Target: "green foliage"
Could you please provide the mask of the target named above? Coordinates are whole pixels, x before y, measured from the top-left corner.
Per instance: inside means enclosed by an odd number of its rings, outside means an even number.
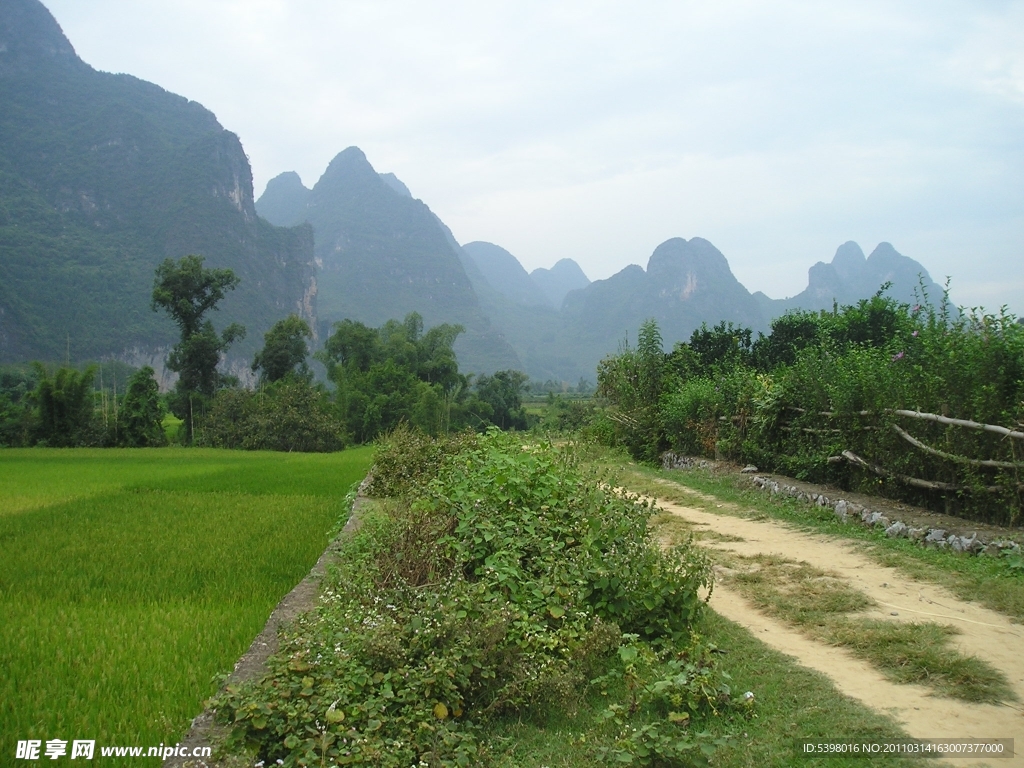
[[[791,311],[773,320],[769,336],[760,335],[752,346],[751,355],[754,366],[761,371],[772,371],[780,366],[792,365],[800,351],[818,342],[822,317],[818,313],[803,311]]]
[[[152,310],[164,309],[178,326],[183,340],[200,332],[206,314],[225,298],[227,292],[237,287],[240,279],[229,269],[207,269],[203,267],[204,256],[188,255],[177,261],[166,259],[157,267],[152,294]]]
[[[599,385],[619,418],[616,437],[637,458],[656,460],[655,447],[755,463],[760,467],[849,488],[881,492],[943,511],[1006,523],[1017,521],[1024,506],[1024,445],[987,432],[895,414],[897,410],[918,411],[1008,427],[1024,423],[1024,327],[1006,312],[953,311],[945,298],[937,307],[925,304],[912,307],[879,296],[830,312],[789,314],[773,323],[772,334],[749,344],[750,335],[725,324],[695,332],[689,344],[679,345],[662,360],[662,388],[656,391],[640,386],[638,355],[628,349],[602,363]],[[849,451],[884,470],[884,477],[838,458]]]
[[[748,363],[751,355],[751,329],[735,327],[731,322],[722,321],[711,330],[704,324],[694,331],[689,342],[689,347],[695,354],[701,370],[706,371],[728,368]]]
[[[126,393],[118,415],[118,436],[120,444],[127,447],[151,447],[165,445],[166,441],[163,426],[164,410],[160,401],[158,385],[154,378],[154,370],[148,366],[144,366],[129,379]]]
[[[527,428],[526,413],[522,406],[521,393],[524,385],[528,378],[525,374],[518,371],[499,371],[491,376],[481,375],[477,380],[475,386],[476,397],[490,408],[489,421],[503,430],[512,429],[523,430]]]
[[[32,396],[37,386],[38,369],[27,367],[2,366],[0,370],[0,446],[7,447],[21,446],[30,444],[35,422],[35,411]]]
[[[381,766],[489,764],[486,725],[506,712],[531,718],[582,698],[595,671],[615,665],[623,627],[636,633],[632,643],[649,655],[688,645],[692,626],[705,604],[697,592],[711,583],[709,563],[688,546],[667,554],[648,537],[649,506],[619,494],[580,467],[571,451],[546,444],[523,446],[520,439],[494,431],[480,437],[466,437],[440,451],[408,430],[396,432],[378,451],[375,489],[406,494],[365,516],[357,533],[344,543],[339,567],[324,591],[319,611],[306,617],[284,640],[263,682],[229,689],[216,700],[220,716],[235,725],[236,737],[256,745],[261,758],[289,766],[325,763]],[[652,706],[684,689],[702,714],[720,705],[720,679],[704,693],[690,682],[652,692]],[[402,467],[404,475],[392,483],[381,470],[386,467]],[[672,724],[677,739],[685,735],[683,722]]]
[[[245,328],[235,323],[228,326],[220,337],[216,334],[212,322],[203,318],[225,297],[227,292],[237,287],[240,279],[229,269],[208,269],[203,266],[204,256],[188,255],[177,261],[168,258],[157,267],[152,294],[152,310],[164,309],[179,327],[181,336],[168,358],[167,367],[180,375],[170,402],[172,411],[185,421],[187,442],[192,441],[197,401],[202,405],[211,399],[226,379],[216,370],[221,356],[233,342],[245,336]]]
[[[282,451],[327,452],[341,450],[346,443],[345,429],[324,389],[303,378],[286,377],[274,383],[262,387],[256,392],[237,388],[223,389],[217,393],[198,431],[196,442],[213,447]]]
[[[337,385],[336,400],[343,421],[357,442],[366,442],[406,420],[431,434],[443,433],[449,429],[454,401],[465,388],[466,380],[459,372],[452,345],[462,330],[461,326],[440,325],[423,334],[422,317],[412,312],[400,323],[392,319],[379,329],[368,328],[361,323],[345,320],[337,324],[319,356],[327,367],[329,378]]]
[[[625,343],[618,356],[604,358],[598,366],[598,396],[607,399],[615,409],[610,415],[615,424],[615,440],[628,448],[634,456],[653,462],[665,447],[665,439],[661,429],[658,408],[666,373],[661,335],[654,320],[646,320],[640,328],[637,349],[632,351]]]
[[[419,314],[411,313],[401,322],[392,319],[376,330],[349,319],[338,323],[318,357],[327,366],[329,378],[336,384],[336,404],[347,429],[357,442],[368,442],[406,422],[431,435],[438,435],[467,427],[480,428],[495,424],[505,429],[526,429],[526,417],[521,401],[521,392],[527,376],[517,371],[499,371],[491,376],[481,376],[472,388],[469,377],[459,373],[453,346],[462,326],[443,324],[423,332],[423,321]]]
[[[308,379],[311,375],[305,360],[308,355],[307,339],[313,338],[309,323],[293,314],[277,323],[264,335],[264,347],[256,354],[252,366],[253,371],[262,371],[261,379],[267,382],[275,382],[289,375],[293,375]]]
[[[38,438],[43,444],[55,447],[90,445],[96,442],[96,432],[92,397],[93,381],[96,369],[92,365],[82,372],[66,367],[59,368],[51,379],[43,365],[35,364],[38,383],[34,395],[38,410]]]
[[[559,396],[551,392],[548,396],[540,424],[541,429],[548,429],[558,432],[578,432],[594,425],[597,417],[597,405],[590,399],[581,400],[563,396]]]
[[[423,432],[403,423],[379,441],[367,491],[369,495],[376,497],[401,497],[410,493],[427,478],[437,476],[449,456],[477,445],[478,435],[470,430],[433,438]]]

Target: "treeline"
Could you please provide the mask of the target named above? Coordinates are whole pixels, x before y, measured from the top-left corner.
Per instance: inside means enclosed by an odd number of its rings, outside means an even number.
[[[335,451],[347,444],[368,442],[404,423],[433,436],[468,428],[480,430],[493,425],[506,429],[527,427],[520,394],[525,375],[515,371],[500,371],[491,376],[471,377],[459,372],[453,345],[463,327],[441,324],[424,332],[422,317],[413,312],[401,322],[392,319],[377,329],[348,319],[339,323],[315,357],[325,365],[333,390],[314,380],[307,364],[310,328],[294,315],[273,326],[252,367],[261,377],[254,391],[234,386],[221,388],[210,401],[196,429],[195,441],[202,445],[232,448],[312,451]]]
[[[414,313],[374,329],[348,319],[338,324],[315,357],[325,366],[329,385],[315,381],[309,364],[312,333],[308,323],[294,314],[278,322],[264,336],[264,343],[251,364],[259,383],[254,391],[241,387],[237,378],[223,374],[217,367],[228,348],[246,332],[235,323],[218,333],[207,316],[239,281],[231,270],[205,268],[202,256],[187,256],[177,261],[168,259],[157,269],[152,296],[153,310],[165,310],[179,327],[181,337],[168,356],[167,367],[179,375],[173,391],[161,396],[151,367],[134,372],[121,395],[102,387],[95,364],[78,370],[67,365],[54,371],[39,364],[0,371],[0,446],[155,446],[167,444],[169,431],[179,443],[218,447],[291,451],[333,451],[353,442],[367,442],[405,422],[433,436],[467,428],[526,429],[528,420],[520,398],[527,376],[515,370],[474,377],[459,372],[453,345],[463,327],[445,324],[424,331],[422,316]]]
[[[109,388],[102,385],[99,365],[94,364],[78,369],[67,366],[53,369],[34,362],[29,367],[9,366],[0,371],[0,446],[99,447],[145,447],[165,445],[166,439],[162,423],[165,410],[152,369],[148,365],[128,376],[126,385],[118,395],[116,386]]]
[[[889,495],[945,512],[1003,523],[1019,523],[1024,497],[1024,327],[1012,314],[954,310],[945,295],[936,307],[926,300],[912,307],[883,297],[880,292],[874,298],[828,312],[794,312],[774,320],[770,334],[753,338],[750,330],[724,323],[701,329],[666,353],[653,320],[642,326],[637,345],[600,363],[598,393],[609,401],[610,439],[627,447],[636,458],[655,462],[664,451],[727,459],[813,481]]]

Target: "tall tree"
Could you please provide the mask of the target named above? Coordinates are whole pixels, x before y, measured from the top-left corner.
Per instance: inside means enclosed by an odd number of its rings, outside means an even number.
[[[526,429],[527,425],[526,415],[521,403],[521,392],[528,378],[526,374],[513,370],[497,371],[491,376],[481,375],[476,382],[476,393],[480,400],[488,404],[492,410],[490,420],[503,430],[514,429]]]
[[[261,378],[268,383],[276,382],[291,374],[309,380],[310,374],[306,361],[308,353],[307,339],[313,338],[308,322],[293,314],[277,322],[264,336],[265,343],[263,349],[256,353],[252,367],[253,372],[262,371]]]
[[[163,411],[159,399],[159,392],[153,369],[145,365],[130,378],[119,416],[119,442],[123,445],[131,447],[150,447],[163,445],[167,442],[162,425]]]
[[[240,282],[231,269],[208,269],[203,266],[204,256],[188,255],[179,260],[167,259],[157,267],[151,305],[154,312],[164,308],[179,327],[182,339],[173,349],[168,359],[168,367],[180,375],[173,395],[170,399],[171,410],[185,422],[187,441],[192,442],[195,410],[210,400],[223,380],[216,370],[221,354],[235,341],[244,337],[245,328],[238,324],[230,324],[219,337],[210,321],[204,316]]]
[[[448,429],[453,403],[465,394],[466,377],[460,374],[452,344],[463,330],[462,326],[443,324],[423,332],[423,318],[417,313],[410,313],[402,321],[390,320],[378,329],[369,328],[361,323],[348,320],[337,323],[322,352],[317,355],[327,365],[328,375],[337,386],[336,403],[348,430],[358,442],[367,441],[405,421],[434,434]]]

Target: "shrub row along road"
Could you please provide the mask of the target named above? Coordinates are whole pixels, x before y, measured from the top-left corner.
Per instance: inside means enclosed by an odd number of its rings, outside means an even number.
[[[957,631],[952,644],[964,654],[980,658],[1002,673],[1019,700],[998,704],[973,703],[935,695],[931,689],[922,685],[893,683],[869,663],[856,658],[851,652],[815,639],[788,624],[759,611],[738,589],[730,575],[734,570],[720,566],[710,605],[721,615],[744,626],[766,644],[796,658],[798,662],[829,677],[840,691],[879,711],[891,714],[912,738],[1016,738],[1016,756],[1011,760],[956,760],[956,765],[1024,766],[1024,642],[1024,628],[1000,613],[963,601],[936,584],[912,580],[895,569],[881,566],[856,550],[855,545],[822,534],[801,532],[778,522],[746,519],[727,513],[736,509],[693,491],[723,513],[705,511],[658,499],[660,508],[685,521],[719,560],[773,556],[808,564],[837,577],[876,603],[857,617],[901,622],[932,622],[953,627]]]

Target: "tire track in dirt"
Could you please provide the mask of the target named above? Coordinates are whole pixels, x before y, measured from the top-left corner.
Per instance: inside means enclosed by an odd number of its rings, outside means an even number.
[[[701,510],[658,499],[658,507],[689,522],[697,532],[703,530],[742,539],[738,541],[703,540],[700,545],[741,555],[773,554],[808,563],[820,569],[835,572],[878,603],[880,608],[857,615],[894,621],[928,621],[954,626],[961,632],[951,640],[961,652],[981,658],[1000,670],[1020,699],[1024,703],[1024,628],[1000,613],[960,599],[938,585],[911,579],[892,568],[878,565],[850,544],[821,534],[803,532],[775,521],[753,520]],[[761,613],[734,590],[718,580],[710,604],[718,613],[752,631],[761,641],[829,677],[839,690],[876,710],[890,714],[914,738],[1015,738],[1016,756],[1010,760],[956,759],[954,765],[989,765],[1024,768],[1024,705],[1016,701],[1005,705],[977,704],[935,696],[924,686],[892,683],[867,662],[858,659],[849,652],[811,639],[784,623]]]

